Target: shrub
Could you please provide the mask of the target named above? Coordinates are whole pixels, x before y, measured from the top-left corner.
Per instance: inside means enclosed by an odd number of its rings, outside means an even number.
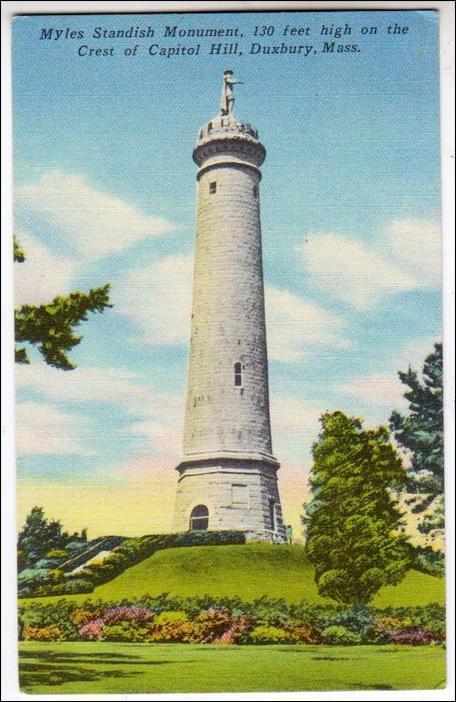
[[[60,630],[57,626],[39,627],[24,626],[22,634],[23,640],[28,641],[58,641],[62,638]]]
[[[73,555],[79,551],[83,550],[87,548],[87,542],[83,541],[73,541],[65,544],[65,548],[66,550],[71,552],[71,555]]]
[[[323,629],[322,636],[326,644],[343,645],[357,644],[361,642],[361,637],[353,632],[342,626],[333,625]]]
[[[191,639],[193,642],[206,643],[211,642],[223,635],[232,625],[233,621],[229,613],[225,611],[214,609],[209,609],[198,614],[194,622],[195,626]]]
[[[432,633],[435,641],[443,641],[445,637],[446,619],[445,607],[434,603],[426,606],[418,607],[398,608],[394,611],[403,622],[403,628],[408,628],[416,626],[421,627]]]
[[[422,572],[432,575],[443,577],[445,573],[445,557],[444,553],[435,551],[430,547],[417,547],[413,549],[414,563],[414,568]]]
[[[245,543],[245,533],[241,531],[229,530],[224,531],[196,531],[182,532],[174,535],[172,546],[176,547],[183,546],[212,545],[226,545],[241,544]]]
[[[103,562],[114,568],[118,572],[122,572],[129,565],[127,557],[123,554],[118,552],[113,552],[104,558],[101,562]]]
[[[70,620],[79,628],[83,626],[94,619],[99,618],[101,614],[100,610],[91,611],[85,610],[76,610],[70,614]]]
[[[293,626],[289,627],[284,628],[288,633],[292,642],[310,644],[317,644],[321,643],[322,639],[319,631],[313,628],[304,626]]]
[[[68,573],[64,573],[65,580],[71,581],[76,579],[85,581],[93,584],[93,578],[92,574],[88,572],[86,568],[82,568],[74,572],[75,571]]]
[[[378,616],[373,621],[369,633],[369,641],[373,643],[386,643],[390,641],[389,635],[393,631],[397,631],[404,628],[404,621],[396,617],[395,616],[384,616]]]
[[[18,575],[18,581],[21,585],[23,583],[44,582],[46,579],[47,581],[48,573],[47,569],[41,568],[28,568],[21,571]]]
[[[153,629],[151,629],[149,640],[159,642],[177,642],[206,643],[211,642],[220,637],[231,625],[232,621],[228,613],[216,610],[200,612],[193,621],[189,621],[185,612],[178,612],[166,611],[156,617]]]
[[[47,572],[50,569],[54,567],[58,564],[58,560],[54,559],[46,558],[40,558],[34,565],[34,569],[37,570],[42,570]]]
[[[434,639],[432,633],[422,627],[413,627],[389,632],[389,641],[393,643],[416,646],[419,645],[429,645]]]
[[[129,621],[139,623],[147,622],[154,618],[154,612],[147,608],[136,606],[138,605],[120,605],[122,606],[107,609],[101,612],[101,617],[104,623],[109,625],[124,621]]]
[[[155,621],[155,625],[159,626],[169,622],[184,621],[188,621],[189,618],[187,613],[185,611],[181,611],[165,610],[156,616]]]
[[[428,642],[443,643],[445,635],[445,609],[437,604],[418,607],[401,607],[380,609],[328,605],[292,604],[265,598],[252,603],[242,602],[238,598],[186,597],[151,596],[147,595],[132,601],[108,602],[87,599],[79,604],[66,598],[48,604],[36,601],[19,604],[20,628],[44,629],[57,626],[62,640],[69,641],[102,639],[115,636],[135,637],[147,641],[242,644],[247,643],[296,643],[317,644],[322,642],[338,644],[349,643],[400,643],[416,645]],[[107,630],[123,622],[131,622],[133,626]],[[277,625],[263,623],[266,618],[282,620]]]
[[[95,587],[89,580],[81,578],[74,578],[72,579],[68,579],[61,583],[55,585],[44,587],[44,592],[38,593],[41,595],[76,594],[91,593]]]
[[[254,611],[259,624],[267,626],[279,626],[290,621],[290,609],[288,604],[283,600],[273,600],[263,597],[255,601],[253,604]]]
[[[304,626],[320,630],[329,625],[329,618],[336,610],[336,605],[318,605],[305,602],[295,604],[289,604],[288,606],[290,614],[290,624],[296,626]]]
[[[46,553],[45,557],[49,559],[61,559],[68,558],[70,552],[66,549],[52,549]]]
[[[62,582],[63,582],[64,576],[63,571],[59,569],[53,569],[48,571],[48,576],[50,581],[54,584],[58,584]]]
[[[193,623],[181,620],[167,622],[162,625],[153,627],[148,636],[148,640],[152,642],[166,643],[177,642],[191,642],[195,627]]]
[[[253,617],[242,615],[233,619],[231,624],[218,638],[214,640],[215,643],[226,644],[238,644],[243,643],[247,640],[249,632],[253,627],[255,621]]]
[[[121,623],[104,626],[103,633],[103,639],[107,641],[130,642],[142,642],[146,641],[148,633],[148,628],[140,625],[136,622],[130,621],[121,621]]]
[[[292,643],[292,638],[288,632],[280,628],[272,626],[256,626],[250,633],[248,639],[251,644],[267,644],[288,643]]]
[[[83,571],[90,579],[95,585],[102,584],[112,579],[122,571],[116,571],[116,568],[111,564],[106,561],[104,561],[98,564],[94,563],[84,567]]]
[[[374,615],[371,608],[363,605],[356,605],[351,607],[338,608],[333,612],[329,612],[325,618],[327,623],[321,628],[326,628],[332,626],[340,626],[360,636],[362,641],[367,641],[371,632]]]
[[[57,626],[61,634],[62,640],[74,641],[79,639],[79,634],[78,629],[71,620],[71,614],[76,608],[75,604],[64,600],[60,600],[55,603],[44,605],[36,602],[31,605],[23,607],[19,606],[19,615],[25,626],[29,626],[33,628],[40,628],[52,626]]]
[[[103,638],[104,630],[104,620],[100,617],[90,621],[84,625],[79,629],[79,635],[82,640],[94,641],[95,640],[100,640]]]

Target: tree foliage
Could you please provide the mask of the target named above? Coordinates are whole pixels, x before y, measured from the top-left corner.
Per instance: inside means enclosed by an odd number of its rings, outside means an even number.
[[[88,312],[102,312],[107,308],[112,306],[109,302],[109,294],[110,284],[96,288],[92,289],[87,293],[77,291],[65,296],[57,296],[49,303],[37,306],[33,305],[23,305],[15,309],[15,338],[18,343],[29,343],[37,347],[47,364],[63,370],[72,370],[76,366],[68,359],[67,352],[80,343],[82,336],[76,335],[74,330],[83,321],[87,321]],[[22,346],[17,346],[15,352],[15,359],[17,363],[29,364],[29,360],[26,348]],[[14,260],[22,263],[25,259],[25,255],[18,241],[14,237]]]
[[[408,371],[398,373],[403,384],[408,388],[404,395],[410,404],[407,415],[394,411],[391,416],[390,426],[398,443],[412,453],[412,471],[409,478],[412,487],[422,492],[428,492],[435,495],[443,493],[444,478],[443,401],[443,361],[442,344],[436,342],[433,352],[425,359],[421,379],[416,371],[409,367]]]
[[[49,550],[62,547],[64,541],[62,533],[62,526],[60,522],[55,520],[49,521],[45,518],[43,508],[35,506],[26,518],[25,524],[18,536],[17,546],[22,555],[23,562],[27,565],[31,565],[45,555]]]
[[[70,541],[75,540],[83,542],[87,542],[87,529],[83,530],[80,535],[77,531],[70,535],[65,531],[62,530],[62,523],[58,520],[50,520],[46,519],[43,507],[34,506],[26,518],[25,525],[19,533],[17,542],[18,556],[18,570],[32,566],[42,558],[47,557],[55,549],[64,549],[65,545]]]
[[[313,448],[314,461],[311,480],[313,498],[306,510],[307,554],[315,569],[315,578],[321,595],[330,597],[342,603],[367,604],[383,585],[399,583],[409,564],[409,548],[403,535],[401,515],[389,488],[403,485],[405,473],[400,459],[390,443],[387,430],[383,427],[373,430],[363,430],[361,420],[346,416],[341,412],[325,413],[321,418],[322,430]]]
[[[24,262],[25,260],[25,255],[24,251],[16,238],[16,237],[13,238],[14,260],[16,262]]]
[[[50,303],[38,306],[30,305],[23,305],[15,310],[15,338],[18,343],[26,342],[37,346],[47,364],[65,370],[75,369],[75,365],[68,359],[67,352],[80,343],[82,336],[75,335],[74,330],[82,321],[86,321],[88,312],[101,312],[109,306],[109,284],[98,288],[92,289],[87,293],[74,292],[67,296],[59,296],[53,299]],[[30,363],[25,348],[19,346],[16,350],[16,362],[23,363]]]

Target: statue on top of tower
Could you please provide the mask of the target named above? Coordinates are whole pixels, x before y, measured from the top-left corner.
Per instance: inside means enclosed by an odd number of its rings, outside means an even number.
[[[221,116],[233,114],[233,107],[234,101],[233,86],[236,84],[243,84],[243,82],[233,79],[233,70],[226,70],[223,74],[223,82],[221,99],[220,108]]]

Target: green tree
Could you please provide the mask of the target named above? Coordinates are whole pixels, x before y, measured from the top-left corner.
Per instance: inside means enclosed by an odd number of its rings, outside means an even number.
[[[24,262],[25,260],[25,254],[21,246],[15,236],[13,240],[14,256],[14,261],[17,262]]]
[[[306,548],[309,559],[315,567],[315,578],[320,594],[344,603],[367,604],[383,585],[399,583],[409,565],[409,547],[402,531],[402,520],[390,488],[398,488],[405,481],[405,473],[400,459],[390,443],[387,430],[382,427],[372,430],[363,430],[361,420],[347,416],[340,412],[324,413],[321,418],[322,430],[313,448],[313,464],[311,482],[313,498],[307,508],[304,520],[307,536]]]
[[[107,308],[112,306],[109,302],[109,284],[92,289],[87,293],[77,291],[65,296],[57,296],[49,303],[37,306],[33,305],[23,305],[15,309],[15,339],[19,344],[28,343],[37,347],[47,364],[63,370],[72,370],[76,366],[68,359],[67,352],[80,343],[82,337],[75,334],[74,330],[82,321],[86,321],[89,312],[102,312]],[[19,363],[30,363],[25,346],[17,346],[14,359]],[[25,255],[18,241],[14,238],[14,260],[21,263],[25,261]]]
[[[412,469],[409,473],[409,488],[418,492],[425,492],[435,496],[443,493],[444,481],[444,451],[443,428],[444,419],[443,406],[443,356],[441,343],[435,343],[433,352],[425,359],[421,379],[416,371],[409,367],[408,371],[398,373],[403,384],[408,388],[404,395],[409,403],[408,413],[404,415],[395,410],[390,417],[390,426],[398,443],[411,452]]]
[[[62,533],[62,526],[60,521],[53,520],[49,521],[45,518],[43,508],[35,506],[26,518],[25,525],[19,533],[17,545],[19,556],[19,565],[26,567],[34,564],[49,551],[56,548],[63,548],[66,536]]]

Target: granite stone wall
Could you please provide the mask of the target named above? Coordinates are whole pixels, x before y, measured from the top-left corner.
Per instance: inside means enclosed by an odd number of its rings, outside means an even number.
[[[249,531],[248,540],[282,541],[285,537],[276,473],[274,469],[260,462],[243,462],[231,460],[198,465],[183,471],[178,484],[174,524],[176,531],[184,531],[189,529],[191,512],[197,505],[205,505],[209,512],[208,530],[219,530],[236,529]],[[272,510],[275,514],[272,521]]]

